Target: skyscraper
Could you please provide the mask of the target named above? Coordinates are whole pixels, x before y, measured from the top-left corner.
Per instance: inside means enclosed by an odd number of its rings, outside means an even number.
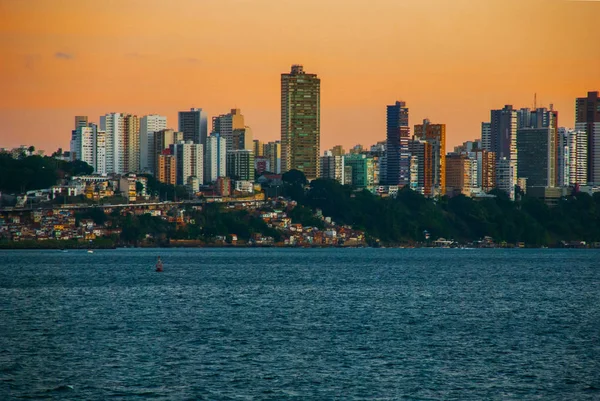
[[[176,132],[171,129],[164,129],[154,133],[154,145],[151,147],[154,151],[154,155],[155,165],[152,166],[153,171],[157,171],[158,166],[157,166],[156,162],[158,155],[162,154],[162,151],[166,149],[170,149],[171,145],[176,144],[183,140],[183,134],[180,132]],[[157,174],[156,172],[153,174]]]
[[[205,151],[204,174],[204,182],[208,184],[211,183],[216,182],[218,178],[226,176],[226,139],[222,137],[217,133],[212,133],[207,139],[207,146]]]
[[[180,111],[178,117],[178,130],[183,133],[184,141],[192,141],[193,143],[205,145],[208,131],[207,126],[207,114],[200,108],[193,108],[188,111]]]
[[[292,65],[290,73],[281,75],[281,171],[286,172],[293,169],[302,171],[309,180],[319,178],[320,132],[320,80],[316,74],[306,74],[301,65]]]
[[[558,112],[551,109],[541,108],[533,110],[524,108],[517,111],[517,150],[518,154],[517,171],[519,178],[527,178],[527,186],[532,187],[536,186],[551,187],[556,186],[558,172],[556,168],[558,155],[557,146],[558,133],[557,129]]]
[[[177,183],[177,185],[187,185],[191,177],[196,177],[201,183],[203,180],[203,145],[195,143],[191,141],[179,141],[179,142],[170,146],[171,153],[175,156]],[[198,190],[198,188],[194,188],[194,190]]]
[[[124,127],[124,120],[125,114],[121,113],[110,113],[100,117],[100,130],[105,132],[105,168],[107,173],[113,173],[122,174],[126,173],[125,168],[125,152],[126,154]]]
[[[97,127],[94,123],[89,126],[85,125],[77,127],[73,132],[70,144],[70,153],[72,160],[79,160],[85,162],[96,169],[96,157],[95,144]]]
[[[88,126],[88,116],[75,116],[74,121],[75,122],[74,127],[75,130],[80,127],[84,127]]]
[[[446,161],[447,161],[446,177],[447,192],[450,196],[462,194],[466,196],[471,196],[477,186],[477,161],[464,154],[451,153],[447,155]]]
[[[254,152],[254,147],[252,131],[250,127],[246,126],[246,127],[233,130],[231,134],[232,146],[231,150],[249,150]]]
[[[416,158],[417,177],[415,190],[423,195],[428,197],[432,196],[433,188],[434,187],[433,180],[434,174],[433,169],[435,164],[432,159],[434,158],[433,153],[433,147],[431,143],[426,140],[414,139],[409,142],[409,150],[412,156]],[[445,176],[444,178],[444,184],[445,182]]]
[[[577,98],[576,101],[575,120],[576,130],[586,132],[588,143],[588,182],[595,184],[600,184],[600,101],[599,92],[588,92],[587,97]]]
[[[491,123],[487,122],[482,122],[481,125],[481,139],[482,149],[491,152],[493,152],[492,146],[491,131]]]
[[[587,148],[588,144],[586,131],[582,130],[578,131],[561,127],[559,128],[558,143],[559,155],[557,161],[557,168],[559,171],[557,185],[562,186],[567,186],[577,184],[586,185],[588,181],[587,176],[588,171],[587,167],[588,155]]]
[[[140,120],[140,171],[153,173],[156,162],[156,151],[154,148],[154,140],[155,132],[163,130],[167,128],[167,117],[154,114],[152,115],[143,116]]]
[[[496,173],[497,180],[502,180],[502,183],[498,182],[498,187],[505,188],[510,183],[516,184],[517,180],[517,114],[512,105],[507,105],[502,109],[491,111],[491,120],[490,124],[491,150],[495,153],[497,162],[497,169],[502,169]],[[509,182],[505,176],[508,173],[514,174]],[[509,195],[512,194],[511,198],[514,199],[514,188]],[[506,166],[507,162],[511,166]],[[501,164],[499,160],[503,160]]]
[[[171,149],[163,149],[160,153],[156,158],[156,164],[155,175],[158,181],[164,183],[172,185],[177,185],[177,168],[175,156],[171,153]]]
[[[231,112],[227,114],[223,114],[212,118],[212,133],[219,133],[222,138],[225,138],[227,145],[227,150],[235,150],[233,135],[234,130],[243,130],[245,127],[245,121],[240,109],[231,109]]]
[[[264,144],[262,141],[255,139],[253,141],[253,149],[255,157],[260,157],[264,156]]]
[[[281,142],[279,141],[268,142],[268,143],[264,145],[264,156],[269,159],[269,163],[270,167],[272,173],[279,174],[281,173]]]
[[[408,185],[410,181],[410,155],[408,147],[408,143],[410,138],[409,115],[409,110],[404,101],[396,101],[394,105],[387,105],[386,144],[387,153],[386,158],[386,183],[390,185],[399,185],[401,186]]]
[[[428,159],[432,165],[426,169],[431,173],[431,186],[428,190],[428,195],[444,195],[446,190],[445,174],[446,164],[446,124],[431,124],[428,119],[424,119],[423,124],[415,125],[414,138],[428,142],[431,146],[431,158]]]
[[[527,178],[527,187],[554,187],[556,184],[555,157],[556,153],[555,134],[550,127],[543,127],[541,128],[522,128],[518,129],[517,140],[517,146],[519,154],[518,158],[517,169],[519,178]]]
[[[125,154],[124,163],[124,172],[128,173],[133,172],[139,172],[140,168],[140,158],[139,119],[136,115],[126,115],[124,118],[124,143],[125,149],[124,156]]]
[[[326,151],[324,156],[320,157],[320,170],[321,178],[328,179],[337,180],[340,184],[344,184],[344,156],[334,155],[332,151]]]
[[[234,150],[227,152],[227,163],[226,161],[227,176],[235,180],[248,181],[254,181],[254,156],[252,150]]]
[[[351,166],[352,185],[357,188],[366,188],[374,186],[374,168],[373,159],[363,154],[352,154],[344,157],[344,166]]]

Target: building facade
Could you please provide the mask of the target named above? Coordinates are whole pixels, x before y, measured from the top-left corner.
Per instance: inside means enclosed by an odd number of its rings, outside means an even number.
[[[234,130],[242,130],[246,127],[245,124],[244,117],[241,113],[241,109],[231,109],[230,113],[220,115],[212,118],[212,133],[219,133],[221,137],[226,139],[227,147],[227,151],[236,150],[234,147],[234,143],[233,134]]]
[[[403,186],[409,184],[410,180],[410,153],[408,147],[408,143],[410,138],[409,115],[409,110],[404,101],[396,101],[394,105],[387,105],[386,134],[386,172],[385,176],[386,180],[386,184]]]
[[[415,125],[414,138],[428,142],[431,146],[430,170],[432,175],[432,186],[433,190],[429,191],[431,195],[444,195],[446,191],[445,175],[446,163],[445,159],[446,155],[446,124],[431,124],[429,120],[425,119],[422,124]]]
[[[344,156],[339,156],[333,155],[333,151],[326,151],[324,155],[320,159],[321,164],[320,169],[321,178],[328,179],[337,180],[340,184],[344,184],[344,166],[345,168]]]
[[[309,180],[319,178],[320,132],[320,80],[316,74],[306,74],[302,65],[292,65],[290,73],[281,74],[281,173],[294,169],[302,171]]]
[[[154,137],[156,132],[167,129],[167,118],[164,116],[154,114],[152,115],[148,115],[141,117],[140,122],[140,171],[153,174],[156,163],[156,151],[154,147],[155,142]]]
[[[541,128],[522,128],[518,129],[517,138],[517,146],[519,154],[517,166],[518,176],[520,177],[527,178],[527,185],[530,186],[552,187],[556,186],[556,135],[553,129],[549,127],[543,127]]]
[[[170,146],[171,152],[175,157],[176,165],[176,179],[177,185],[187,185],[189,181],[190,177],[196,177],[201,183],[203,179],[204,170],[203,165],[203,145],[195,143],[191,141],[180,141],[177,143]]]
[[[599,92],[588,92],[587,97],[576,98],[575,120],[576,130],[585,132],[587,136],[587,148],[588,156],[587,165],[588,171],[587,176],[589,182],[596,185],[600,183],[600,101]]]
[[[248,181],[254,181],[254,156],[252,150],[233,150],[227,152],[227,159],[226,164],[227,176],[235,180]]]
[[[425,140],[414,139],[409,142],[409,150],[412,156],[416,158],[416,180],[411,180],[411,182],[416,181],[415,185],[411,188],[427,197],[431,197],[434,192],[434,157],[433,152],[434,146],[429,142]]]
[[[205,153],[205,160],[204,167],[205,171],[204,176],[204,182],[208,184],[216,182],[218,178],[226,176],[226,145],[227,147],[226,139],[217,133],[212,133],[207,140],[207,145]]]
[[[207,122],[207,113],[200,108],[193,108],[188,111],[180,111],[178,115],[178,129],[183,135],[183,140],[187,142],[191,141],[196,144],[200,144],[205,145],[208,133]]]

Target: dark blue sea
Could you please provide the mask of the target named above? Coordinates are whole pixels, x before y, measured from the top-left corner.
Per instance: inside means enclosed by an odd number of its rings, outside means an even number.
[[[600,252],[589,250],[305,249],[247,249],[139,250],[124,249],[94,251],[0,251],[0,400],[37,399],[72,400],[581,400],[600,400]],[[153,266],[159,253],[164,261],[164,273],[156,273]]]

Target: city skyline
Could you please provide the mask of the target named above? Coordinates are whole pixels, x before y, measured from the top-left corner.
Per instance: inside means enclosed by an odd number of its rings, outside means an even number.
[[[72,129],[72,115],[100,116],[117,110],[139,115],[158,113],[176,122],[177,112],[195,107],[204,109],[209,116],[220,115],[235,107],[243,110],[255,136],[265,142],[279,138],[279,74],[293,64],[300,63],[323,79],[321,115],[321,150],[340,144],[348,148],[385,139],[385,111],[381,106],[401,99],[411,106],[410,126],[425,119],[447,124],[447,149],[478,136],[481,122],[487,121],[489,111],[511,103],[515,108],[532,107],[535,92],[539,104],[560,110],[559,126],[574,127],[574,108],[572,100],[600,87],[600,55],[594,51],[594,30],[575,29],[579,26],[592,26],[600,8],[599,3],[544,0],[521,2],[444,2],[440,0],[395,2],[380,0],[370,5],[348,0],[341,12],[334,1],[291,13],[287,3],[227,1],[203,4],[181,0],[176,7],[156,2],[122,2],[114,14],[116,4],[97,9],[92,2],[3,2],[0,8],[8,17],[0,33],[11,38],[0,44],[6,61],[0,68],[0,83],[5,91],[0,103],[0,142],[5,148],[31,142],[48,152],[69,146],[64,134]],[[178,24],[158,23],[157,18],[187,18],[201,12],[210,23],[175,29]],[[111,14],[119,20],[101,32],[84,29]],[[235,29],[219,31],[213,28],[224,18],[223,10],[232,11],[227,15]],[[144,34],[135,28],[138,18],[156,26]],[[303,21],[320,29],[308,29],[300,38],[293,34]],[[492,20],[512,17],[509,25],[495,26]],[[403,29],[415,32],[411,39],[396,34]],[[402,24],[393,22],[392,15],[404,15]],[[196,45],[198,37],[205,39],[200,50]],[[390,52],[401,44],[402,52]]]

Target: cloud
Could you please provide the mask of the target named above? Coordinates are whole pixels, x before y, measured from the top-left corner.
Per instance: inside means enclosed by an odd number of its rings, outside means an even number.
[[[62,52],[56,52],[54,55],[55,58],[66,60],[71,60],[75,58],[74,54],[70,53]]]

